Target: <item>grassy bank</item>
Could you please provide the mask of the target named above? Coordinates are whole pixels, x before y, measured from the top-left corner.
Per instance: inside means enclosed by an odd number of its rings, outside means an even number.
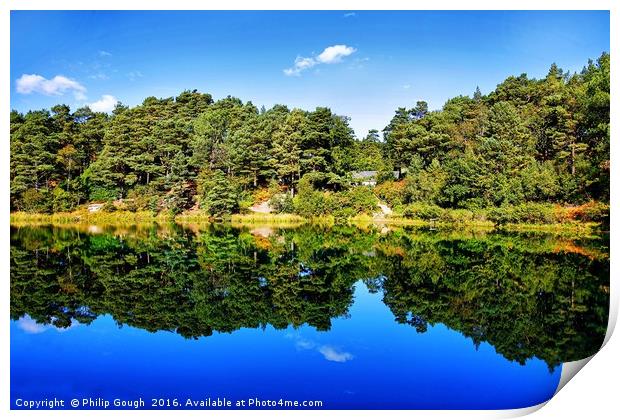
[[[535,223],[510,223],[503,225],[497,225],[490,221],[473,220],[458,223],[443,221],[432,221],[398,216],[390,217],[375,218],[365,215],[360,215],[349,219],[350,223],[358,227],[367,228],[372,226],[417,227],[442,230],[467,229],[467,230],[486,231],[524,232],[557,233],[567,233],[576,234],[580,236],[589,236],[595,233],[603,231],[601,224],[590,222],[583,222],[549,223],[545,224]]]
[[[24,224],[52,224],[56,225],[71,224],[89,224],[112,225],[143,224],[148,223],[153,223],[158,221],[171,220],[169,216],[165,214],[155,215],[151,212],[133,212],[125,211],[88,213],[88,211],[76,211],[69,213],[55,213],[51,214],[19,212],[11,213],[10,218],[10,222],[15,225]]]
[[[445,229],[457,229],[500,230],[516,232],[541,232],[546,233],[569,232],[585,235],[605,230],[601,223],[589,221],[558,219],[543,219],[550,222],[505,223],[489,220],[480,213],[467,213],[460,210],[443,210],[439,217],[413,215],[409,217],[399,214],[387,216],[371,216],[362,214],[344,219],[337,219],[332,216],[307,218],[294,214],[269,214],[263,213],[235,214],[223,219],[214,219],[208,214],[200,211],[183,213],[176,216],[168,213],[155,214],[147,211],[139,212],[122,211],[106,212],[100,211],[91,213],[84,209],[75,212],[50,214],[15,212],[10,215],[10,223],[17,226],[22,225],[83,225],[122,226],[152,224],[169,224],[174,222],[183,226],[204,227],[214,223],[229,223],[237,227],[264,225],[283,227],[296,227],[306,223],[325,226],[348,223],[361,227],[393,225]]]
[[[496,225],[492,222],[488,221],[471,221],[458,223],[454,223],[442,221],[432,221],[417,219],[410,219],[399,217],[376,219],[371,220],[372,223],[379,224],[399,226],[412,226],[443,229],[450,229],[461,228],[487,230],[500,230],[512,232],[531,232],[552,233],[559,232],[590,233],[603,230],[601,224],[592,222],[577,222],[555,223],[539,224],[541,223],[509,223],[502,225]],[[354,218],[351,222],[358,223],[364,223],[364,219]]]

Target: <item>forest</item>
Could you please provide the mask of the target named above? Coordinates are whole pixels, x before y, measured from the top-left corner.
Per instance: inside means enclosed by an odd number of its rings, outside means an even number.
[[[174,98],[146,98],[140,106],[128,107],[119,103],[111,114],[92,112],[87,106],[72,111],[66,104],[24,113],[10,112],[10,195],[12,212],[45,213],[72,212],[90,203],[103,203],[102,211],[146,211],[156,214],[200,213],[210,217],[249,212],[251,206],[267,202],[274,213],[293,213],[306,217],[372,215],[381,201],[398,215],[409,218],[457,218],[491,220],[497,223],[516,222],[548,223],[569,220],[604,221],[608,219],[610,156],[610,55],[604,52],[598,59],[589,61],[580,72],[568,73],[552,64],[545,78],[533,79],[524,74],[508,77],[486,96],[478,89],[470,96],[457,96],[447,101],[440,110],[429,110],[426,101],[398,109],[384,130],[371,130],[365,138],[356,138],[346,116],[335,115],[327,106],[308,111],[277,105],[268,110],[230,96],[216,101],[210,94],[186,90]],[[372,171],[372,183],[362,183],[354,174]]]

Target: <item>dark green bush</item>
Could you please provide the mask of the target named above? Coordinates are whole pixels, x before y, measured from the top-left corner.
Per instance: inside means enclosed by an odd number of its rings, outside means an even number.
[[[487,215],[488,219],[498,225],[510,223],[521,223],[548,224],[558,222],[554,205],[550,204],[536,203],[523,203],[515,206],[507,205],[489,209]]]
[[[104,212],[113,212],[117,210],[117,208],[111,200],[109,200],[102,206],[100,210]]]
[[[403,216],[408,218],[412,218],[425,220],[438,219],[442,217],[445,212],[445,210],[438,206],[433,204],[423,203],[413,203],[406,206],[403,211]]]
[[[470,223],[475,220],[475,214],[473,211],[464,209],[445,210],[439,219],[443,222],[455,224],[463,224]]]
[[[338,209],[351,209],[352,215],[363,213],[371,214],[377,208],[377,199],[372,190],[366,186],[356,186],[358,187],[353,187],[347,191],[344,191],[337,194],[337,199]]]
[[[378,184],[386,182],[394,181],[395,179],[393,171],[389,169],[385,169],[378,171],[376,175],[376,181]]]
[[[333,213],[335,206],[335,201],[332,193],[319,191],[314,188],[314,178],[308,174],[302,177],[298,184],[298,193],[293,200],[295,213],[305,217],[315,217]]]
[[[138,206],[135,200],[125,200],[124,203],[124,209],[131,212],[135,212],[138,211]]]
[[[128,192],[126,204],[132,202],[136,210],[134,211],[151,210],[157,213],[159,205],[158,204],[161,198],[156,190],[150,185],[141,185],[135,187]],[[153,209],[151,205],[152,201],[154,204]]]
[[[312,191],[304,193],[300,192],[293,200],[295,212],[300,215],[306,217],[314,217],[333,213],[335,201],[330,193],[327,193],[319,191]]]
[[[90,192],[89,199],[92,201],[101,201],[114,200],[119,197],[119,189],[108,189],[100,187],[93,187]]]
[[[52,204],[51,195],[48,190],[44,189],[38,189],[30,188],[23,192],[21,198],[21,208],[23,211],[37,213],[47,213],[52,211]]]
[[[286,193],[278,193],[273,195],[269,201],[270,207],[277,213],[294,213],[294,208],[293,199],[290,194]]]
[[[198,187],[199,201],[202,208],[206,210],[213,216],[220,217],[227,214],[231,214],[239,209],[239,204],[238,200],[240,192],[237,184],[233,178],[225,176],[224,172],[218,169],[213,171],[207,169],[202,171],[198,179]]]
[[[393,207],[398,205],[405,204],[405,195],[406,181],[402,180],[403,181],[390,181],[384,182],[378,185],[374,188],[374,192],[376,195],[378,197],[389,205]]]
[[[67,212],[72,210],[78,205],[79,201],[79,196],[75,193],[68,192],[57,186],[52,193],[52,208],[53,212]]]
[[[189,188],[181,182],[177,182],[166,193],[161,201],[162,210],[166,210],[172,214],[177,214],[190,207],[191,202],[192,202]]]

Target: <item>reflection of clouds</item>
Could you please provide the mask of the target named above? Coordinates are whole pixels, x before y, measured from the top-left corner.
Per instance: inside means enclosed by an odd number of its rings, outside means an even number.
[[[353,355],[347,352],[340,352],[332,346],[326,345],[319,348],[318,351],[324,356],[326,360],[331,361],[343,363],[352,359]]]
[[[42,324],[40,324],[35,321],[27,315],[23,316],[25,317],[20,318],[17,322],[18,327],[25,332],[31,334],[36,334],[44,332],[48,327]]]
[[[297,340],[296,338],[295,345],[297,349],[307,350],[313,348],[317,345],[313,342],[302,338],[298,338]]]
[[[43,332],[51,328],[59,332],[63,332],[68,330],[80,324],[77,321],[73,320],[70,326],[65,328],[61,328],[51,325],[41,324],[32,319],[29,315],[26,315],[17,320],[16,324],[21,330],[29,334],[38,334]]]
[[[309,350],[316,349],[325,359],[329,361],[343,363],[354,358],[351,353],[338,350],[335,346],[329,345],[325,345],[319,346],[319,344],[311,340],[302,337],[298,334],[287,333],[284,337],[294,340],[296,349],[299,350]]]

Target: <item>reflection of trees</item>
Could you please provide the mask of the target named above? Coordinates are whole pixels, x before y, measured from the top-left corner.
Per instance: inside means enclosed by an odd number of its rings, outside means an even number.
[[[546,361],[551,367],[564,361],[575,360],[590,356],[600,347],[606,331],[609,299],[609,269],[607,258],[593,259],[577,253],[559,252],[542,249],[532,251],[526,246],[515,244],[500,237],[483,240],[440,240],[433,243],[413,240],[405,236],[395,243],[380,247],[384,278],[380,285],[384,291],[384,301],[395,315],[398,322],[411,324],[419,331],[425,331],[428,324],[441,323],[472,338],[476,346],[485,341],[489,343],[506,358],[522,363],[534,356]]]
[[[385,303],[400,323],[408,323],[423,333],[429,324],[442,323],[472,338],[476,345],[486,340],[508,359],[523,362],[534,355],[551,365],[590,356],[601,345],[606,329],[608,309],[608,260],[603,248],[545,237],[490,235],[468,237],[400,230],[384,236],[347,227],[328,229],[305,227],[292,231],[282,231],[267,237],[219,226],[197,234],[172,228],[120,235],[105,234],[89,235],[78,231],[47,228],[13,228],[11,239],[11,315],[14,320],[28,313],[34,320],[62,327],[70,325],[72,318],[87,324],[100,314],[110,313],[119,324],[127,324],[150,331],[169,330],[191,338],[246,328],[299,326],[306,323],[320,330],[330,330],[333,317],[346,316],[353,301],[353,283],[363,278],[371,291],[383,292]]]
[[[328,330],[334,317],[346,315],[352,301],[355,270],[350,270],[353,256],[347,256],[346,241],[341,241],[340,248],[322,245],[303,262],[293,235],[285,234],[268,240],[258,248],[256,238],[246,233],[230,229],[216,228],[196,236],[183,232],[162,237],[153,232],[139,239],[116,237],[109,235],[85,235],[73,231],[23,228],[13,231],[11,254],[11,314],[14,319],[27,313],[39,322],[65,326],[70,324],[72,317],[87,323],[97,314],[110,313],[119,324],[128,324],[151,331],[168,330],[190,337],[209,336],[214,331],[231,332],[243,327],[256,328],[270,324],[277,328],[285,328],[289,325],[299,326],[306,323],[320,330]]]

